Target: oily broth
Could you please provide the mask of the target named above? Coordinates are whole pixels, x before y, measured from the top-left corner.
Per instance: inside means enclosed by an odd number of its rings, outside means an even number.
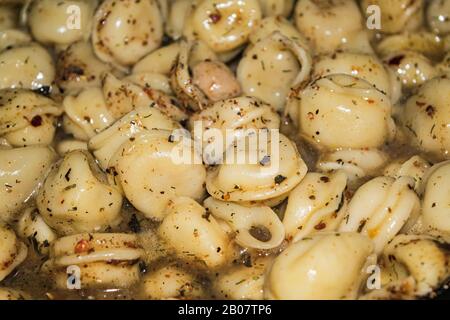
[[[67,290],[55,289],[51,278],[40,270],[43,263],[47,260],[47,256],[38,254],[33,248],[33,244],[28,242],[29,247],[27,259],[11,274],[2,282],[3,286],[23,291],[34,299],[69,300],[116,300],[145,299],[142,292],[142,281],[129,288],[95,288],[76,290]],[[204,294],[203,299],[214,299],[218,297],[214,294],[213,285],[214,279],[220,274],[237,265],[250,265],[255,258],[263,256],[276,256],[288,244],[284,242],[279,246],[281,247],[266,251],[253,250],[250,252],[241,248],[236,248],[237,254],[231,265],[214,270],[208,270],[205,265],[199,262],[187,262],[179,259],[172,254],[165,252],[162,245],[153,240],[150,246],[145,246],[144,251],[151,247],[151,259],[142,259],[147,261],[141,262],[140,268],[142,275],[149,274],[163,266],[175,265],[194,275],[195,281],[201,284]],[[146,218],[141,214],[125,199],[122,210],[123,221],[118,227],[110,230],[112,232],[137,233],[143,242],[150,235],[154,239],[159,223]],[[321,152],[308,142],[298,137],[296,128],[288,117],[282,117],[280,132],[295,142],[298,150],[306,164],[310,173],[316,170],[315,165]],[[420,152],[406,142],[399,142],[397,138],[393,143],[384,145],[382,149],[389,157],[389,161],[397,159],[406,159],[414,155],[419,155],[430,162],[434,162],[433,156]],[[62,120],[59,118],[58,127],[52,146],[55,149],[58,143],[73,136],[64,133],[62,126]],[[357,188],[372,178],[372,175],[360,179],[347,190],[347,196],[351,197]],[[280,204],[272,209],[283,219],[287,201],[285,200]],[[57,101],[62,101],[62,94],[51,95]],[[382,175],[382,167],[374,176]],[[33,206],[33,198],[28,205]],[[178,299],[184,299],[180,295]]]
[[[278,248],[266,252],[260,251],[249,252],[240,248],[236,248],[238,253],[232,264],[217,270],[209,270],[201,263],[183,261],[164,251],[162,245],[154,241],[155,233],[159,223],[145,218],[126,200],[122,209],[123,222],[117,227],[109,231],[114,232],[137,233],[145,244],[146,239],[151,238],[150,242],[147,241],[144,250],[151,250],[151,252],[146,252],[145,256],[150,256],[150,258],[144,258],[140,265],[142,275],[148,274],[164,265],[173,264],[178,266],[193,274],[197,282],[201,284],[205,293],[202,299],[212,299],[217,298],[213,292],[212,285],[216,276],[234,266],[242,264],[247,265],[258,256],[277,255],[286,244],[285,242]],[[72,290],[62,290],[54,288],[50,277],[40,271],[42,264],[47,260],[47,256],[39,255],[32,248],[32,244],[28,243],[30,249],[26,260],[11,274],[2,282],[4,286],[20,290],[27,293],[34,299],[72,299],[76,300],[93,299],[121,300],[136,299],[144,299],[139,283],[130,288],[107,288]],[[297,137],[296,130],[290,120],[286,118],[282,122],[281,132],[296,142],[298,149],[310,170],[314,171],[319,152],[314,147]],[[390,160],[409,157],[417,154],[432,162],[432,157],[419,152],[406,143],[393,143],[384,146],[384,151],[389,155]],[[284,214],[287,200],[273,209],[282,218]],[[364,177],[348,191],[349,196],[361,185],[372,177]],[[53,146],[68,136],[59,128]],[[382,168],[378,174],[382,175]]]
[[[76,300],[95,299],[111,299],[116,300],[143,299],[140,282],[128,289],[110,288],[71,290],[63,290],[55,289],[52,283],[52,279],[39,270],[43,263],[47,260],[46,256],[40,255],[34,250],[32,244],[26,242],[29,247],[27,259],[12,273],[1,282],[3,286],[21,290],[34,299],[72,299]],[[232,264],[217,270],[208,270],[202,263],[182,261],[169,253],[164,252],[161,245],[150,241],[155,247],[143,249],[153,251],[150,253],[146,252],[144,263],[139,264],[142,275],[148,274],[164,265],[175,264],[193,274],[204,290],[203,299],[212,299],[216,298],[212,287],[216,276],[236,265],[249,265],[256,257],[270,255],[276,256],[287,243],[283,243],[279,248],[264,252],[254,250],[250,252],[236,247],[237,254]],[[155,235],[158,223],[145,218],[125,200],[122,210],[123,222],[116,228],[109,231],[113,232],[137,233],[144,242]],[[295,142],[299,151],[308,167],[309,171],[314,171],[316,162],[319,156],[319,151],[305,141],[298,138],[296,129],[288,118],[282,116],[281,132]],[[384,146],[382,151],[387,153],[391,161],[397,159],[406,159],[413,155],[419,155],[432,163],[436,161],[433,156],[420,152],[406,143],[395,142]],[[54,149],[58,143],[70,136],[64,133],[60,121],[56,135],[52,145]],[[273,209],[282,218],[286,205],[285,201]],[[366,177],[359,181],[357,185],[352,185],[352,190],[348,190],[351,195],[359,186],[372,177]],[[237,63],[242,56],[238,55],[229,65],[235,70]],[[52,98],[61,102],[63,98],[62,91],[60,95],[52,93]],[[406,100],[410,93],[405,93],[401,100]],[[381,175],[383,167],[375,175]],[[26,205],[32,206],[35,204],[31,202]],[[166,38],[165,45],[170,43]],[[383,40],[379,36],[376,41]]]

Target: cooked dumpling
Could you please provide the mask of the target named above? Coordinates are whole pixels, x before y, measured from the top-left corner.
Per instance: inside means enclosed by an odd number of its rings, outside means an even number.
[[[450,161],[445,161],[435,165],[426,171],[421,188],[423,194],[422,213],[423,222],[425,226],[446,233],[450,233]]]
[[[323,148],[376,148],[394,136],[395,126],[391,116],[391,103],[388,97],[367,81],[348,75],[336,74],[323,77],[310,83],[307,87],[291,97],[287,107],[292,119],[298,124],[301,136]]]
[[[445,244],[438,239],[432,237],[421,235],[398,235],[387,245],[383,252],[380,263],[383,268],[381,271],[381,288],[367,293],[362,299],[409,299],[431,295],[450,275],[449,261],[450,257],[448,250],[445,249]]]
[[[345,173],[341,171],[337,171],[330,174],[308,173],[306,175],[299,185],[290,192],[286,209],[283,220],[283,224],[286,230],[286,236],[288,240],[296,241],[306,237],[313,233],[320,231],[334,231],[344,217],[347,204],[347,200],[344,193],[346,189],[347,179]]]
[[[429,162],[417,155],[412,157],[405,161],[403,160],[398,160],[393,162],[387,166],[384,170],[384,175],[389,176],[394,178],[398,178],[402,176],[408,176],[414,178],[415,182],[414,190],[418,191],[422,183],[423,177],[425,173],[430,166]]]
[[[84,89],[77,96],[66,96],[63,102],[63,105],[65,113],[65,130],[72,133],[75,138],[82,140],[88,140],[104,129],[115,123],[115,119],[109,109],[104,98],[102,89],[93,87],[93,88]]]
[[[438,34],[446,34],[450,33],[450,2],[443,0],[430,0],[426,12],[426,17],[428,25],[432,31]]]
[[[226,161],[218,166],[209,170],[207,175],[206,186],[208,191],[212,197],[220,200],[247,203],[263,203],[268,201],[273,205],[279,203],[287,197],[289,192],[302,180],[307,171],[306,165],[299,154],[295,145],[285,136],[279,133],[279,137],[270,134],[266,145],[259,146],[254,163],[244,159],[250,159],[250,154],[255,153],[249,148],[244,148],[243,152],[233,148],[229,149],[226,154],[236,155],[235,161]],[[244,161],[239,163],[239,154]]]
[[[62,114],[63,111],[58,104],[49,98],[28,90],[16,89],[18,90],[0,90],[0,136],[3,136],[12,146],[50,145],[55,135],[55,118]]]
[[[214,290],[215,296],[222,299],[241,300],[263,300],[263,289],[264,285],[266,268],[269,266],[273,259],[270,257],[264,257],[252,262],[251,266],[241,265],[237,266],[233,266],[229,269],[225,271],[217,273],[214,279]]]
[[[100,165],[104,171],[108,168],[110,159],[123,143],[129,139],[133,140],[133,137],[139,133],[149,130],[160,129],[169,131],[179,129],[180,125],[164,114],[152,105],[139,107],[125,115],[112,125],[93,137],[89,142],[89,146]]]
[[[113,71],[113,66],[103,62],[96,57],[90,42],[79,41],[70,45],[63,51],[59,53],[56,62],[56,82],[59,87],[63,89],[66,94],[74,94],[84,89],[101,86],[102,79],[104,74]]]
[[[283,225],[275,212],[270,207],[264,206],[245,207],[235,203],[222,201],[209,197],[204,202],[204,206],[212,216],[213,216],[220,222],[226,223],[235,235],[235,241],[244,248],[250,248],[262,250],[272,249],[280,246],[285,237],[285,230]]]
[[[147,299],[178,299],[176,298],[190,299],[201,298],[204,293],[201,283],[190,273],[175,265],[167,265],[169,266],[164,266],[152,272],[144,277],[142,281],[142,286],[143,296]]]
[[[389,177],[378,177],[369,181],[359,188],[354,195],[349,204],[346,215],[341,223],[338,231],[343,232],[356,232],[361,233],[369,237],[374,243],[375,252],[380,253],[388,242],[393,239],[395,235],[403,229],[408,230],[416,221],[420,213],[420,201],[413,189],[414,185],[414,180],[407,176],[396,179]]]
[[[41,46],[35,43],[27,43],[12,47],[8,50],[4,50],[0,52],[0,89],[8,88],[13,89],[17,88],[48,91],[52,87],[55,76],[55,67],[49,52]]]
[[[413,145],[425,152],[429,152],[440,159],[448,159],[450,155],[450,79],[442,78],[436,78],[428,82],[421,87],[416,94],[410,97],[405,104],[403,111],[400,116],[404,130]]]
[[[165,215],[164,208],[175,198],[185,196],[200,200],[204,193],[204,185],[206,177],[206,171],[201,161],[196,161],[197,155],[193,146],[184,147],[184,141],[176,142],[174,136],[171,131],[157,130],[150,131],[146,130],[127,141],[120,146],[110,160],[108,170],[115,184],[119,185],[127,199],[146,216],[160,221]],[[179,147],[181,154],[176,153]]]
[[[31,298],[25,293],[18,290],[2,287],[0,287],[0,301],[4,301],[23,300],[27,300]]]
[[[264,286],[264,297],[268,299],[290,300],[305,299],[309,300],[320,299],[353,299],[357,296],[360,286],[365,274],[364,266],[369,262],[368,258],[372,252],[372,244],[367,237],[354,233],[326,233],[315,235],[291,244],[276,258],[267,273]]]
[[[218,0],[202,0],[193,13],[193,28],[198,37],[202,40],[213,50],[220,53],[227,52],[237,48],[247,42],[249,35],[256,24],[262,17],[261,7],[258,0],[232,0],[228,1]]]
[[[378,173],[388,160],[388,155],[384,152],[377,149],[345,149],[341,148],[334,151],[326,152],[322,152],[316,164],[318,170],[322,172],[332,172],[336,170],[341,170],[345,172],[351,185],[355,185],[363,178],[370,176],[376,176]]]
[[[206,214],[206,210],[194,200],[184,197],[178,197],[172,201],[167,205],[165,217],[158,229],[158,233],[163,240],[172,248],[180,258],[191,260],[198,260],[203,262],[210,268],[215,268],[224,265],[230,258],[229,240],[227,235],[215,218]]]
[[[83,233],[60,238],[51,244],[49,259],[43,265],[41,269],[43,273],[48,275],[58,289],[67,289],[69,284],[75,286],[78,279],[81,288],[127,288],[138,282],[140,277],[139,261],[143,251],[135,235],[119,233]]]
[[[295,23],[300,32],[303,34],[317,53],[331,53],[347,42],[351,42],[362,31],[363,23],[361,13],[357,5],[354,1],[342,0],[320,0],[316,1],[312,0],[299,0],[296,5],[295,12]]]
[[[14,232],[11,228],[7,226],[0,222],[0,283],[9,274],[20,264],[24,261],[27,256],[27,247],[24,243],[19,240]]]
[[[247,95],[256,97],[267,103],[271,104],[277,110],[281,110],[286,102],[286,98],[291,88],[296,86],[308,80],[312,64],[312,59],[309,52],[309,48],[302,43],[279,32],[275,31],[274,33],[256,43],[247,49],[239,63],[237,70],[237,76],[242,86],[243,92]]]
[[[56,158],[56,154],[49,147],[26,147],[24,148],[19,148],[0,150],[0,186],[0,196],[2,200],[0,203],[0,220],[10,222],[16,217],[16,213],[21,209],[30,198],[34,196],[37,190],[40,186]]]
[[[46,254],[48,253],[51,242],[55,240],[57,236],[53,230],[49,227],[43,219],[39,212],[37,208],[33,207],[29,207],[23,211],[16,224],[17,235],[24,239],[27,239],[30,245],[39,254]]]
[[[68,235],[83,232],[93,232],[104,231],[119,224],[121,220],[120,214],[122,202],[122,197],[118,190],[107,184],[105,175],[100,170],[91,155],[84,151],[76,150],[65,155],[62,161],[51,171],[37,197],[37,206],[46,223],[61,234]]]
[[[384,33],[397,33],[406,30],[413,31],[419,28],[422,23],[423,18],[424,4],[425,1],[421,0],[414,1],[404,0],[362,0],[361,5],[362,11],[365,12],[370,5],[377,5],[381,13],[381,31]]]
[[[96,54],[102,61],[112,63],[118,67],[125,68],[135,63],[151,51],[159,47],[162,41],[163,33],[163,22],[160,10],[156,0],[144,0],[140,1],[128,0],[121,1],[109,0],[105,0],[98,8],[94,16],[92,42]]]
[[[392,102],[394,103],[401,97],[401,84],[394,72],[390,71],[376,56],[367,54],[357,53],[341,52],[330,55],[322,56],[314,65],[313,78],[322,77],[333,74],[345,74],[357,77],[365,80],[374,85],[379,90],[383,92],[390,97]]]
[[[72,43],[79,40],[87,40],[90,36],[94,11],[97,4],[97,0],[73,0],[61,2],[49,0],[32,1],[27,11],[27,22],[31,32],[36,40],[42,43],[50,44],[65,45]]]

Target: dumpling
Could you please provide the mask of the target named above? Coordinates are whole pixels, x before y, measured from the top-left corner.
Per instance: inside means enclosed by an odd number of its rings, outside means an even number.
[[[339,225],[345,214],[347,205],[347,200],[345,194],[347,178],[344,172],[337,171],[330,174],[311,173],[307,173],[299,185],[290,192],[286,209],[283,220],[283,224],[286,231],[286,237],[294,242],[304,238],[318,231],[334,231]]]
[[[339,232],[357,232],[365,235],[373,241],[375,253],[380,253],[388,242],[393,239],[396,234],[403,230],[408,230],[416,221],[420,213],[420,201],[413,189],[414,185],[414,180],[410,177],[405,176],[397,179],[389,177],[378,177],[369,181],[359,188],[352,198],[348,206],[347,212],[338,229]]]
[[[334,151],[326,152],[322,152],[316,164],[317,169],[322,172],[332,172],[336,170],[341,170],[345,172],[349,180],[349,184],[353,186],[359,182],[363,178],[370,176],[376,176],[389,159],[388,155],[384,152],[380,150],[371,148],[372,149],[347,149],[341,148]]]
[[[119,224],[121,220],[122,195],[117,189],[107,184],[106,177],[98,167],[91,155],[84,151],[76,150],[65,155],[63,159],[50,173],[47,177],[42,188],[39,192],[36,201],[38,209],[47,224],[61,234],[66,235],[84,232],[95,232],[104,231]]]
[[[19,89],[13,90],[0,90],[0,135],[3,135],[11,144],[20,146],[24,145],[45,144],[51,144],[55,130],[53,122],[54,118],[58,117],[63,111],[58,104],[49,98],[28,90],[23,90]]]
[[[220,53],[228,52],[238,48],[246,43],[251,32],[257,23],[262,17],[261,7],[258,0],[231,0],[227,1],[221,0],[202,0],[195,9],[192,16],[193,22],[193,29],[197,36],[209,46],[214,51]]]
[[[280,117],[271,106],[253,97],[240,97],[216,102],[206,109],[192,115],[189,120],[189,125],[194,140],[203,147],[203,159],[205,163],[212,164],[217,159],[221,159],[225,150],[238,140],[247,135],[251,134],[260,129],[278,130],[280,126]],[[216,147],[219,154],[214,154]]]
[[[57,153],[61,156],[64,156],[65,154],[75,150],[83,150],[88,151],[88,147],[87,142],[74,139],[66,139],[61,141],[56,145],[56,149]]]
[[[170,96],[163,92],[164,88],[169,89],[169,83],[163,84],[157,89],[150,87],[149,80],[141,77],[135,74],[121,79],[119,79],[111,73],[107,73],[102,80],[102,89],[107,108],[114,118],[118,119],[131,111],[140,107],[155,107],[163,113],[177,121],[185,120],[187,116],[182,109],[177,106],[178,102]]]
[[[243,89],[244,94],[256,97],[267,103],[271,104],[277,110],[281,110],[286,102],[286,98],[291,88],[299,85],[308,80],[312,65],[312,59],[308,48],[299,41],[293,39],[277,31],[251,46],[246,50],[238,65],[237,72],[238,79]]]
[[[4,224],[0,222],[0,283],[9,274],[19,265],[24,261],[27,256],[27,247],[24,243],[19,240],[14,232],[11,228]]]
[[[263,300],[263,290],[265,278],[265,273],[267,268],[273,260],[271,257],[262,257],[251,263],[251,266],[242,265],[234,266],[224,271],[216,273],[213,283],[214,283],[213,288],[216,298],[235,300]]]
[[[139,1],[129,0],[118,1],[114,0],[105,0],[98,8],[94,16],[92,42],[95,52],[98,58],[103,61],[112,63],[116,66],[123,69],[134,64],[148,53],[156,49],[161,45],[163,34],[163,21],[160,9],[155,0],[143,0]]]
[[[1,287],[0,288],[0,301],[5,301],[22,300],[26,300],[30,299],[29,295],[21,291],[9,288]]]
[[[422,55],[432,60],[440,60],[446,51],[446,40],[430,32],[424,31],[419,31],[412,33],[403,33],[391,35],[383,38],[376,46],[376,50],[379,56],[383,58],[390,55],[394,56],[395,54],[399,55],[403,52],[413,51]]]
[[[40,42],[46,44],[66,45],[79,40],[87,40],[90,36],[94,11],[97,5],[97,0],[73,0],[61,2],[50,0],[40,0],[38,1],[32,1],[30,6],[27,9],[27,21],[30,31],[35,39]]]
[[[365,274],[365,267],[372,259],[368,259],[372,252],[373,245],[367,237],[354,233],[320,233],[291,244],[276,257],[267,274],[264,285],[264,295],[265,299],[292,300],[339,299],[355,299]]]
[[[229,261],[231,256],[228,236],[214,217],[207,214],[206,210],[194,200],[184,197],[177,197],[168,203],[166,211],[165,217],[158,229],[158,233],[162,240],[166,242],[168,246],[172,248],[179,257],[189,261],[196,260],[202,261],[209,268],[216,268],[224,265]]]
[[[6,30],[0,30],[0,40],[1,38],[0,47],[0,52],[9,48],[10,49],[16,46],[18,46],[30,43],[32,39],[28,33],[21,31],[17,29],[8,29]]]
[[[52,87],[55,77],[55,67],[52,58],[47,50],[35,43],[30,43],[18,45],[0,52],[0,89],[10,88],[14,89],[18,88],[49,91]]]
[[[105,171],[108,167],[110,159],[123,143],[130,139],[133,140],[134,136],[141,132],[148,130],[160,129],[169,131],[179,129],[181,126],[157,109],[153,103],[152,105],[139,107],[123,116],[112,125],[93,137],[89,141],[89,149],[92,150],[94,155],[99,163],[100,167]]]
[[[322,148],[332,149],[339,148],[377,148],[394,136],[395,126],[391,116],[392,105],[389,98],[367,81],[349,75],[335,74],[320,78],[310,83],[307,87],[290,97],[287,107],[292,120],[298,125],[301,136]]]
[[[281,1],[277,0],[259,0],[260,5],[264,16],[288,16],[291,14],[294,4],[294,0],[285,0]]]
[[[47,147],[26,147],[24,148],[15,148],[0,150],[0,186],[0,197],[3,201],[0,201],[0,220],[10,222],[16,217],[16,213],[24,206],[26,201],[33,197],[45,178],[50,169],[52,164],[56,159],[56,153]]]
[[[402,123],[405,132],[409,140],[415,147],[424,152],[430,153],[439,159],[450,159],[450,80],[443,77],[433,79],[424,84],[418,91],[407,100],[399,117]]]
[[[170,84],[177,97],[183,105],[194,110],[203,109],[208,103],[238,96],[241,92],[241,87],[233,72],[227,65],[220,61],[216,55],[202,41],[191,41],[187,42],[183,40],[162,49],[160,53],[155,52],[144,59],[136,69],[152,70],[155,69],[165,75],[167,69],[164,65],[154,66],[158,60],[165,64],[169,62],[168,59],[174,59],[170,55],[177,52],[174,61],[167,65],[171,67],[170,74]],[[160,55],[163,51],[169,54],[163,58]]]
[[[60,238],[51,244],[49,259],[42,265],[41,270],[44,274],[48,275],[58,289],[68,289],[68,285],[76,285],[78,279],[81,289],[92,288],[127,288],[137,283],[140,278],[140,270],[139,266],[140,258],[143,252],[136,235],[119,233],[83,233]]]
[[[324,53],[332,53],[341,46],[352,41],[363,29],[362,15],[355,1],[341,0],[299,0],[296,5],[295,12],[295,23],[300,32],[304,35],[317,54]]]
[[[17,147],[35,145],[50,145],[55,135],[56,125],[56,118],[62,114],[63,110],[58,104],[49,98],[28,90],[16,89],[18,90],[0,90],[0,136],[2,136],[13,146]]]
[[[421,157],[416,155],[406,160],[398,160],[393,162],[387,166],[384,170],[384,175],[389,176],[394,178],[398,178],[402,176],[408,176],[414,178],[415,182],[414,188],[417,192],[422,183],[424,174],[430,166],[430,163]]]
[[[380,263],[382,267],[381,274],[382,285],[380,289],[368,293],[362,298],[367,299],[409,299],[428,296],[433,294],[433,291],[438,289],[447,280],[450,275],[449,261],[450,257],[448,250],[445,249],[446,244],[435,238],[422,235],[398,235],[387,245],[383,252]]]
[[[66,131],[72,133],[75,138],[82,140],[88,140],[100,132],[114,123],[115,119],[109,109],[104,98],[102,90],[99,88],[94,87],[92,88],[83,89],[78,95],[74,96],[69,95],[64,98],[63,105],[65,113],[64,117],[66,118],[64,122],[65,128]],[[75,131],[73,127],[77,128]]]
[[[422,219],[425,226],[446,233],[450,233],[450,161],[445,161],[435,165],[426,171],[421,188],[423,194],[422,211]]]
[[[29,207],[23,211],[16,224],[17,235],[24,239],[27,239],[29,243],[35,251],[39,254],[47,254],[51,243],[53,241],[58,237],[53,230],[49,227],[43,219],[39,212],[37,208],[33,207]]]
[[[283,225],[275,212],[270,207],[264,206],[257,206],[247,207],[234,203],[221,201],[210,197],[205,200],[203,205],[208,211],[208,213],[215,217],[219,222],[227,224],[231,230],[236,235],[235,238],[236,243],[245,248],[249,248],[261,250],[266,250],[275,248],[281,245],[285,237],[285,230]]]
[[[127,199],[148,218],[160,220],[164,217],[164,209],[173,198],[184,196],[200,200],[204,194],[204,185],[206,177],[206,171],[201,161],[196,161],[197,157],[193,146],[183,146],[184,141],[177,142],[170,131],[156,130],[140,133],[120,146],[109,162],[109,171],[115,181],[121,188]],[[178,153],[179,148],[182,154]]]
[[[206,183],[207,190],[212,197],[220,200],[254,204],[259,203],[266,203],[272,206],[279,203],[287,197],[289,192],[301,181],[307,172],[307,168],[305,163],[298,152],[295,144],[282,134],[277,134],[269,132],[268,139],[257,148],[256,152],[249,146],[242,148],[231,148],[227,150],[225,161],[217,167],[211,168],[208,172]]]
[[[56,82],[59,87],[64,90],[64,94],[73,94],[77,93],[81,90],[91,87],[96,87],[101,86],[103,75],[113,71],[113,67],[108,64],[103,62],[96,57],[90,42],[79,41],[72,44],[58,54],[56,62]]]
[[[450,2],[443,0],[430,0],[426,10],[426,17],[428,25],[432,31],[438,34],[444,35],[450,33]]]
[[[432,61],[422,54],[411,50],[407,50],[405,51],[395,52],[384,57],[384,61],[400,80],[404,89],[411,89],[416,87],[437,76],[438,72]]]
[[[317,78],[327,76],[333,74],[345,74],[357,77],[367,81],[375,86],[379,90],[387,95],[394,104],[401,97],[401,84],[394,72],[385,66],[376,56],[372,55],[359,53],[340,52],[320,57],[314,65],[314,68],[312,78]]]
[[[175,265],[168,265],[151,272],[142,279],[142,295],[147,299],[187,299],[201,298],[205,293],[199,280],[192,274]]]
[[[18,18],[18,9],[16,6],[2,3],[0,7],[0,30],[5,30],[14,28],[17,26]]]
[[[365,12],[370,5],[377,5],[381,13],[381,31],[384,33],[397,33],[401,31],[413,31],[419,28],[422,24],[425,1],[421,0],[414,1],[406,0],[362,0],[361,5],[362,11]]]

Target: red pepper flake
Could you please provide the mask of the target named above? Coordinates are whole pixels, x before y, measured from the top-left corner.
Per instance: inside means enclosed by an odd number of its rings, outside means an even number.
[[[76,254],[78,254],[89,251],[89,242],[87,240],[83,239],[76,244],[74,250]]]
[[[375,101],[373,99],[369,99],[366,101],[370,104],[373,104]]]
[[[219,22],[221,18],[221,14],[218,12],[214,13],[213,13],[209,15],[209,17],[211,20],[213,24],[215,24]]]

